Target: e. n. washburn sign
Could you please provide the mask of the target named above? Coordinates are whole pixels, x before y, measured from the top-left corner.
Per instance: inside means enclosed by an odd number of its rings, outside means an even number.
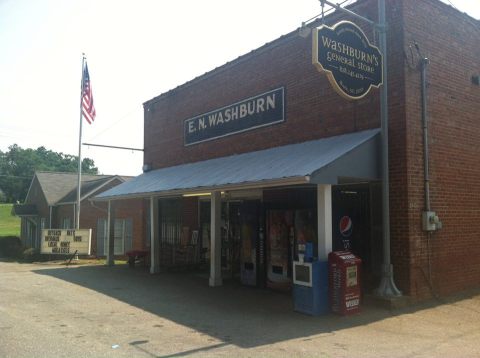
[[[284,88],[281,87],[212,111],[184,120],[184,143],[186,146],[222,137],[285,121],[284,94]]]
[[[378,87],[383,83],[382,62],[382,54],[376,46],[371,45],[363,31],[355,24],[347,21],[343,21],[336,24],[331,28],[324,25],[314,29],[312,35],[313,41],[312,60],[314,65],[321,71],[326,71],[328,79],[336,91],[342,96],[348,99],[359,99],[365,96],[372,87]]]

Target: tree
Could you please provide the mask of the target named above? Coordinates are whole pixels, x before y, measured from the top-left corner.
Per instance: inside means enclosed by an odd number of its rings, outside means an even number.
[[[28,191],[29,185],[34,175],[35,171],[76,172],[78,167],[78,156],[55,152],[47,149],[42,146],[35,149],[23,149],[16,144],[12,144],[5,153],[0,150],[0,190],[4,193],[7,202],[23,201]],[[98,174],[98,169],[95,165],[93,160],[85,157],[82,161],[82,172],[88,174]]]

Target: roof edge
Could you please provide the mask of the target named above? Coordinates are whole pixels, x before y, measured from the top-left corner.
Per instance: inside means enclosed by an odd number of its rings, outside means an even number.
[[[228,184],[210,187],[198,187],[194,189],[178,189],[161,192],[146,192],[103,197],[96,197],[89,200],[101,202],[132,199],[142,199],[154,197],[158,198],[165,197],[176,197],[181,196],[184,194],[192,194],[217,191],[222,190],[228,191],[229,190],[241,190],[267,187],[275,187],[287,185],[293,185],[306,184],[310,183],[310,176],[300,176],[285,178],[261,181],[239,183],[237,184]]]
[[[92,183],[92,182],[104,179],[108,179],[103,183],[97,187],[82,195],[80,199],[80,202],[82,202],[90,196],[105,186],[109,184],[116,179],[117,179],[122,183],[126,181],[121,177],[117,175],[113,176],[109,178],[107,177],[83,182],[81,183]],[[55,206],[70,205],[76,204],[76,201],[62,201],[63,198],[58,201],[58,202],[54,204]],[[69,194],[73,191],[77,192],[78,188],[77,184],[74,189],[65,195],[64,198],[69,196]]]
[[[34,174],[30,183],[29,188],[27,192],[27,194],[24,200],[24,203],[26,203],[30,193],[30,191],[32,187],[34,180],[37,176],[37,172],[34,172]],[[44,196],[45,196],[43,192],[43,188],[42,191],[42,192]],[[47,201],[46,199],[45,197],[45,201]],[[41,185],[40,186],[41,188]],[[48,205],[48,202],[47,203]]]
[[[97,187],[86,194],[81,198],[81,201],[83,201],[93,194],[101,189],[108,184],[112,183],[115,179],[117,179],[121,182],[119,183],[124,183],[125,181],[124,179],[117,175],[115,176],[114,176],[98,187]]]

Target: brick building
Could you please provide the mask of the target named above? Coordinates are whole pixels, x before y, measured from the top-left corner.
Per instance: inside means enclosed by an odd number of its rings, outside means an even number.
[[[324,261],[329,251],[348,248],[363,259],[364,291],[378,287],[382,261],[382,217],[379,148],[380,107],[379,90],[375,89],[359,100],[351,101],[339,96],[333,89],[326,76],[312,65],[312,36],[294,31],[251,52],[144,103],[145,173],[102,194],[97,199],[116,203],[131,198],[150,199],[152,251],[152,273],[162,266],[210,261],[210,285],[217,285],[227,278],[238,278],[244,283],[286,289],[292,283],[291,263],[297,254],[295,242],[313,242],[315,256]],[[444,295],[480,285],[480,265],[478,244],[480,188],[479,146],[480,134],[480,22],[437,0],[387,0],[387,30],[390,205],[391,257],[396,285],[404,294],[418,300],[435,294]],[[378,40],[372,28],[337,11],[325,17],[325,25],[332,26],[342,20],[355,21],[373,44]],[[426,195],[430,197],[430,210],[437,214],[444,227],[428,232],[422,228],[422,215],[426,210]],[[377,22],[377,0],[358,0],[350,9]],[[427,115],[429,176],[425,177],[423,112]],[[426,68],[426,102],[422,102],[422,63]],[[430,188],[428,193],[424,190],[426,178]],[[321,25],[319,21],[308,26],[313,28]]]
[[[41,230],[46,228],[61,229],[75,228],[75,209],[77,197],[77,173],[36,172],[30,185],[24,204],[14,206],[15,214],[21,217],[21,239],[25,246],[40,249]],[[107,207],[105,203],[96,203],[91,200],[95,195],[112,188],[131,179],[131,177],[102,175],[82,175],[80,228],[92,229],[91,255],[106,256],[105,242],[106,238]],[[145,229],[144,215],[145,207],[143,200],[133,200],[120,201],[116,206],[115,223],[115,255],[123,256],[129,249],[144,250],[149,243]]]

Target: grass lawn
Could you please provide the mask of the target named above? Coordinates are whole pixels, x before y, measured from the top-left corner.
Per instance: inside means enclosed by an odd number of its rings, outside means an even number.
[[[0,237],[5,236],[20,236],[20,218],[16,216],[11,215],[12,204],[0,204]]]

